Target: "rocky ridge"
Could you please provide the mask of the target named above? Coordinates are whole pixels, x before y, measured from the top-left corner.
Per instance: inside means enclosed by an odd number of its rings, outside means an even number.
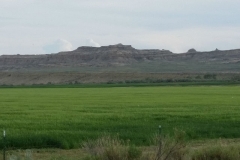
[[[65,52],[61,52],[56,54],[34,55],[4,55],[0,56],[0,71],[13,71],[51,69],[55,68],[61,71],[67,71],[62,68],[74,68],[76,72],[80,67],[114,67],[129,66],[131,69],[131,66],[141,64],[148,66],[150,73],[151,71],[151,67],[157,67],[155,66],[151,66],[151,63],[159,66],[161,64],[167,65],[168,63],[172,65],[179,64],[187,66],[188,63],[195,64],[199,64],[203,65],[212,63],[213,64],[234,64],[235,70],[238,65],[240,71],[240,49],[223,51],[217,50],[209,52],[199,52],[194,49],[190,49],[188,52],[180,54],[175,54],[170,51],[166,50],[151,49],[147,50],[139,50],[134,48],[130,45],[117,44],[117,45],[104,46],[100,47],[85,47],[87,46],[80,47],[73,51]]]
[[[116,44],[118,45],[103,46],[101,47],[80,47],[73,51],[67,52],[61,52],[56,54],[36,55],[6,55],[0,56],[0,70],[15,68],[20,68],[18,69],[24,68],[35,67],[33,68],[42,67],[65,66],[90,66],[94,65],[99,66],[124,65],[135,62],[151,60],[164,55],[173,54],[169,51],[155,50],[139,50],[135,49],[129,45]]]

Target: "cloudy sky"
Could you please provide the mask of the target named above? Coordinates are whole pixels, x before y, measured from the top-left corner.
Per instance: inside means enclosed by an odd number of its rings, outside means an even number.
[[[0,0],[0,55],[7,54],[36,54],[55,53],[59,51],[66,51],[73,50],[80,46],[93,46],[97,47],[120,43],[133,46],[138,49],[168,49],[177,53],[185,52],[192,47],[200,51],[213,50],[217,48],[222,50],[229,49],[240,48],[240,0],[130,0],[33,0]]]

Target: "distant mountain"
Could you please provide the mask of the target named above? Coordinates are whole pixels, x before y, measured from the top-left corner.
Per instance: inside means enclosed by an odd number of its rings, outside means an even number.
[[[188,52],[179,54],[172,53],[171,51],[154,49],[144,50],[139,50],[134,48],[130,45],[117,44],[117,45],[104,46],[100,47],[80,47],[73,51],[67,52],[62,52],[54,54],[38,55],[4,55],[0,56],[0,71],[4,72],[9,71],[13,71],[24,72],[28,71],[51,72],[82,72],[86,73],[97,72],[156,72],[160,73],[173,72],[240,72],[240,49],[222,51],[218,50],[207,52],[199,52],[194,49],[190,49]]]

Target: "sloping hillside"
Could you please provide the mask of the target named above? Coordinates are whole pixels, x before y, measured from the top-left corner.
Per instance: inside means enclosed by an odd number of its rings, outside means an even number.
[[[19,85],[24,84],[28,85],[35,84],[63,84],[86,83],[116,83],[149,82],[160,82],[175,81],[179,82],[190,81],[207,81],[209,80],[240,81],[240,49],[233,50],[221,51],[217,50],[209,52],[198,52],[193,49],[189,50],[187,53],[175,54],[167,50],[139,50],[127,45],[118,44],[116,45],[97,47],[80,47],[73,51],[67,52],[61,52],[56,54],[36,55],[4,55],[0,56],[0,85]]]
[[[0,71],[10,71],[27,72],[31,71],[48,72],[85,72],[89,73],[96,72],[140,72],[144,73],[151,72],[169,73],[176,72],[240,72],[240,49],[233,50],[221,51],[217,50],[209,52],[198,52],[194,50],[180,54],[175,54],[167,50],[139,50],[127,45],[118,44],[116,45],[98,47],[80,47],[73,51],[67,52],[61,52],[56,54],[36,55],[4,55],[0,56]]]

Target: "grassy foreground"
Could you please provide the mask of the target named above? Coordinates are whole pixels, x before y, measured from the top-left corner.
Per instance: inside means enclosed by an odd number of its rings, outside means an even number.
[[[152,136],[158,131],[158,125],[162,125],[164,134],[171,134],[174,128],[178,128],[185,131],[189,140],[195,139],[228,138],[239,138],[240,134],[239,130],[240,126],[240,86],[196,86],[180,87],[172,86],[170,87],[127,87],[105,88],[0,88],[0,129],[6,129],[7,135],[7,143],[8,147],[19,148],[41,148],[50,147],[73,148],[78,147],[84,140],[97,138],[105,133],[114,135],[118,134],[121,139],[130,140],[132,144],[141,145],[148,145]],[[0,137],[0,147],[3,148],[3,142]]]

